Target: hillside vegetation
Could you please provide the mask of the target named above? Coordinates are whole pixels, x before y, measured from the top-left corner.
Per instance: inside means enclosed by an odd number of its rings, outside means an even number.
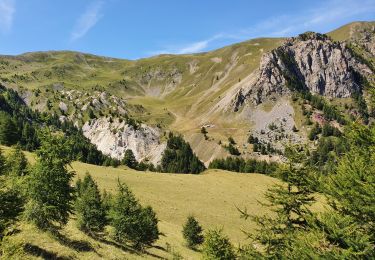
[[[69,243],[62,243],[49,234],[39,231],[29,224],[22,222],[18,227],[21,231],[10,238],[11,243],[21,243],[36,251],[27,253],[21,252],[13,256],[33,259],[33,255],[43,252],[58,257],[73,257],[79,259],[99,259],[105,256],[109,259],[124,258],[147,258],[154,259],[160,257],[170,259],[174,251],[181,254],[185,259],[199,258],[199,254],[187,248],[181,233],[184,222],[189,215],[194,215],[200,222],[205,229],[212,228],[224,228],[224,232],[236,243],[243,243],[245,236],[240,229],[254,230],[254,224],[241,219],[236,207],[247,207],[249,211],[257,214],[267,211],[258,202],[268,188],[279,181],[271,177],[259,174],[241,174],[218,170],[208,170],[199,175],[187,175],[141,172],[126,168],[120,168],[102,167],[74,161],[72,168],[76,173],[75,179],[84,177],[85,173],[89,172],[97,182],[101,190],[105,190],[110,193],[114,193],[117,189],[117,180],[128,184],[143,204],[152,206],[155,210],[160,221],[159,225],[160,231],[163,234],[158,242],[144,253],[135,252],[130,247],[122,249],[111,244],[95,240],[86,235],[75,227],[75,219],[74,215],[62,232]],[[34,154],[26,153],[27,157],[32,163],[35,159]],[[2,146],[7,155],[11,148]]]

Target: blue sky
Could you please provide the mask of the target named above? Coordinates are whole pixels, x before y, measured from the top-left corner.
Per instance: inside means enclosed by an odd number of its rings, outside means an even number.
[[[257,37],[292,36],[308,30],[327,32],[351,21],[366,20],[375,20],[375,0],[303,0],[299,1],[233,0],[94,0],[0,0],[0,54],[18,54],[31,51],[62,50],[73,50],[113,57],[135,59],[165,53],[173,53],[177,54],[199,52],[215,49],[229,44]]]

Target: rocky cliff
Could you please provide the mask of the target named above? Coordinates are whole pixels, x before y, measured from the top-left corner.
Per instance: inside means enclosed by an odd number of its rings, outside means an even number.
[[[325,35],[309,32],[294,38],[287,39],[283,45],[262,56],[259,69],[254,72],[256,79],[253,83],[242,87],[237,93],[232,103],[233,109],[236,111],[245,103],[259,104],[272,95],[285,94],[293,90],[301,91],[304,90],[333,98],[337,97],[340,98],[349,97],[355,92],[359,91],[361,87],[358,81],[358,73],[367,76],[372,73],[368,66],[360,62],[353,54],[344,42],[335,42]]]
[[[117,119],[112,120],[102,117],[104,118],[95,119],[85,123],[82,128],[84,135],[104,153],[118,159],[123,159],[126,150],[131,149],[136,157],[137,161],[147,160],[155,164],[155,165],[159,163],[163,152],[167,144],[159,142],[161,134],[159,129],[142,124],[138,128],[128,124],[124,121]]]

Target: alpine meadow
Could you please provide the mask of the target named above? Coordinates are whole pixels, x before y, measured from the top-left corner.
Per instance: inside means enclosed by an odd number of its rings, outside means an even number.
[[[17,0],[0,0],[0,81],[0,259],[205,259],[209,260],[266,259],[375,259],[375,40],[375,1],[292,1],[282,4],[277,1],[210,1],[124,1],[94,0],[54,2],[32,0],[28,3]],[[128,54],[135,59],[122,59],[124,51]]]

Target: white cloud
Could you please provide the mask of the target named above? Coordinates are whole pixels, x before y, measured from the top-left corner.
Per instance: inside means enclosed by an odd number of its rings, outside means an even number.
[[[102,16],[100,13],[100,11],[103,5],[103,1],[95,1],[95,2],[88,6],[88,7],[85,11],[79,18],[77,21],[75,26],[71,34],[71,36],[70,40],[73,41],[77,40],[82,37],[86,35],[86,34],[92,27],[96,25],[96,24]]]
[[[218,40],[235,41],[241,41],[258,37],[279,37],[295,35],[308,30],[317,30],[317,28],[327,28],[326,24],[331,24],[331,26],[336,26],[343,23],[349,19],[359,15],[375,13],[375,0],[364,0],[360,1],[354,0],[330,0],[323,3],[323,4],[315,8],[303,11],[295,15],[285,15],[273,17],[260,22],[249,28],[245,28],[231,33],[221,33],[205,40],[190,43],[185,45],[179,46],[172,45],[158,51],[148,53],[152,55],[165,53],[181,54],[199,52],[210,49]],[[319,31],[323,33],[326,31]]]
[[[223,35],[222,34],[218,34],[212,37],[201,41],[189,43],[188,44],[178,45],[168,46],[162,50],[159,50],[148,53],[151,55],[167,54],[185,54],[201,52],[205,50],[209,45],[212,42],[223,37]]]
[[[0,0],[0,30],[4,32],[6,32],[10,31],[12,27],[14,14],[16,10],[15,5],[15,0]]]

